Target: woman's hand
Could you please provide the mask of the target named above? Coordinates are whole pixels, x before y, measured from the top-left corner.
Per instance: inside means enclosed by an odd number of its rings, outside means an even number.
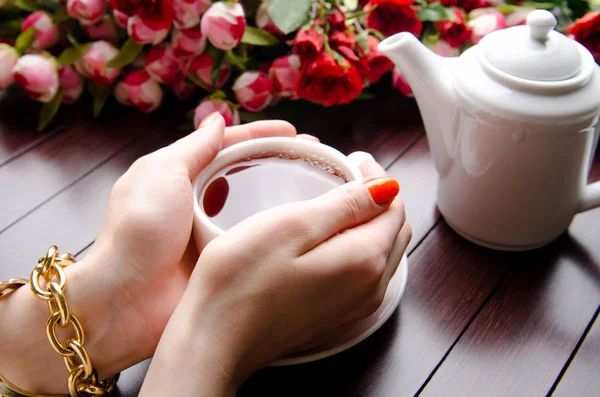
[[[403,201],[397,196],[398,186],[369,155],[354,156],[362,161],[361,169],[366,181],[349,183],[313,200],[285,205],[258,214],[240,223],[209,244],[201,255],[186,291],[165,330],[140,395],[216,396],[233,395],[238,385],[252,373],[280,357],[318,345],[330,339],[343,329],[374,312],[382,302],[387,286],[397,267],[411,237],[411,228],[406,222]]]

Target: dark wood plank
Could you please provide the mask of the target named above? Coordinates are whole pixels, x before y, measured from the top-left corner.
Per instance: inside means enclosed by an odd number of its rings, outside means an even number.
[[[600,365],[600,320],[596,317],[594,322],[590,331],[586,336],[581,347],[574,358],[552,396],[557,397],[582,396],[597,396],[600,392],[600,379],[598,372]]]
[[[132,108],[120,109],[114,106],[104,114],[101,122],[86,115],[74,114],[75,122],[59,134],[45,140],[26,153],[0,167],[0,186],[7,186],[0,198],[0,233],[24,215],[85,175],[149,129],[157,120],[157,116],[139,117]],[[136,124],[135,128],[125,127],[126,120],[135,120]],[[114,117],[120,111],[120,117]]]
[[[568,232],[549,246],[535,251],[505,256],[504,266],[509,266],[508,275],[496,292],[459,341],[425,389],[422,396],[457,395],[500,396],[545,396],[564,367],[600,303],[600,247],[597,243],[600,239],[600,210],[593,210],[576,217]],[[590,180],[600,180],[600,154],[595,160]],[[487,262],[495,259],[497,255],[491,254],[482,261]]]

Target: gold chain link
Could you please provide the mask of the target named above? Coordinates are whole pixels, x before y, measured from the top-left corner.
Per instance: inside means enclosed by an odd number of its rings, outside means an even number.
[[[50,315],[46,323],[46,332],[52,348],[63,358],[69,374],[68,383],[69,392],[71,397],[81,397],[100,396],[110,393],[115,387],[117,376],[113,376],[106,380],[99,382],[97,373],[93,366],[89,355],[84,346],[85,334],[80,321],[69,309],[64,293],[66,286],[66,278],[63,268],[76,262],[75,258],[70,254],[59,255],[57,246],[51,246],[48,250],[46,256],[39,259],[37,266],[33,269],[29,282],[34,295],[48,303]],[[0,282],[0,298],[8,295],[27,283],[29,280],[19,279],[12,279],[7,282]],[[26,392],[13,385],[0,374],[0,395],[4,388],[27,397],[46,397],[49,395],[35,394]],[[70,325],[75,330],[75,337],[62,342],[58,338],[56,328],[66,328]]]

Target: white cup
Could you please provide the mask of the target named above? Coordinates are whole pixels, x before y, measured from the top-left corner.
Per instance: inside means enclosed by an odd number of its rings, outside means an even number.
[[[200,201],[204,189],[213,176],[223,169],[236,163],[244,161],[249,158],[278,154],[298,156],[311,160],[315,160],[324,165],[331,166],[348,181],[361,180],[362,176],[357,167],[344,155],[336,149],[320,143],[303,139],[280,137],[274,137],[250,140],[233,145],[221,151],[209,166],[202,171],[193,182],[194,210],[194,216],[193,231],[196,245],[199,252],[212,240],[222,234],[224,230],[211,221],[202,208]]]

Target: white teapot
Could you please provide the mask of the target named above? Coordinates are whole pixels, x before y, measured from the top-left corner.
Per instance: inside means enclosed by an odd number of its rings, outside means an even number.
[[[600,206],[600,182],[586,186],[587,177],[598,139],[598,116],[600,112],[600,70],[590,52],[578,43],[553,30],[557,22],[549,11],[537,10],[528,14],[526,26],[517,26],[491,33],[457,58],[443,58],[430,51],[410,33],[399,33],[382,41],[377,48],[396,64],[409,82],[421,112],[434,162],[439,175],[437,205],[449,225],[464,237],[481,245],[502,250],[528,250],[547,244],[566,230],[577,213]]]

